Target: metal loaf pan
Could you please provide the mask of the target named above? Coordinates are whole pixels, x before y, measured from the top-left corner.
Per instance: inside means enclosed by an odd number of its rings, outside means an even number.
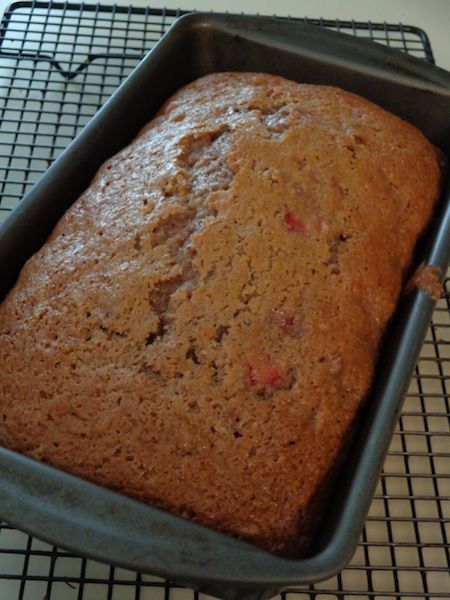
[[[434,301],[422,291],[415,291],[402,300],[383,344],[374,387],[363,414],[357,433],[311,555],[298,561],[279,558],[243,542],[173,516],[11,452],[0,449],[0,515],[5,521],[45,540],[90,557],[132,569],[161,576],[226,599],[253,600],[269,598],[288,585],[309,583],[329,577],[345,567],[355,549],[390,440],[434,307]],[[450,156],[450,74],[390,49],[344,35],[296,23],[255,17],[195,14],[181,17],[23,200],[0,231],[0,298],[11,287],[26,259],[42,244],[61,215],[86,187],[102,162],[131,140],[140,127],[151,118],[163,101],[179,87],[208,72],[228,70],[265,71],[303,82],[337,85],[367,97],[416,125]],[[446,271],[450,253],[450,209],[448,192],[444,193],[427,237],[417,250],[417,258]]]

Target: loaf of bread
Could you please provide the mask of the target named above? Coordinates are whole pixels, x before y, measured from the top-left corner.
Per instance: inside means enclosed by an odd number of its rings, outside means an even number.
[[[65,214],[44,246],[26,263],[17,282],[0,307],[0,443],[6,447],[168,511],[238,537],[284,556],[297,556],[306,550],[327,507],[331,483],[348,444],[357,414],[370,388],[380,340],[396,305],[416,242],[428,223],[439,194],[441,171],[439,153],[415,128],[364,99],[332,87],[300,84],[267,74],[223,73],[204,77],[179,90],[131,143],[101,167],[90,186]]]

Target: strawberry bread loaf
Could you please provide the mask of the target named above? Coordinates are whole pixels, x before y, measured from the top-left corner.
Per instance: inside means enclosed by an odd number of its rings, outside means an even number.
[[[370,388],[381,337],[394,310],[419,236],[427,225],[439,194],[441,171],[439,152],[412,126],[362,98],[332,87],[300,84],[267,74],[222,73],[205,76],[178,91],[130,144],[101,166],[90,186],[65,214],[46,243],[25,265],[16,284],[0,306],[0,444],[127,495],[289,557],[305,553],[325,510],[334,476],[350,440],[357,414]]]

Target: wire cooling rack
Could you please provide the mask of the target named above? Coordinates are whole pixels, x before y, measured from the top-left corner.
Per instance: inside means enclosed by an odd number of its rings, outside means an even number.
[[[111,94],[144,54],[160,37],[180,14],[178,10],[33,2],[16,2],[5,12],[0,28],[0,221],[5,219],[36,180]],[[285,600],[341,600],[345,598],[363,600],[450,598],[450,414],[448,385],[450,378],[450,280],[446,280],[445,289],[437,307],[392,443],[357,551],[349,567],[336,577],[314,586],[288,590],[280,596]],[[0,600],[205,600],[206,596],[171,584],[161,579],[112,567],[66,552],[0,523]],[[336,29],[395,47],[433,63],[433,54],[426,34],[418,28],[384,23],[304,19],[314,25]]]

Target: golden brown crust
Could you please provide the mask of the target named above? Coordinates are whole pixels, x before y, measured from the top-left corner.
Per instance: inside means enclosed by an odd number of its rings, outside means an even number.
[[[369,387],[379,339],[394,309],[415,242],[429,220],[439,189],[439,167],[435,150],[416,129],[363,99],[332,87],[302,85],[264,74],[227,73],[209,75],[178,91],[129,146],[104,164],[83,196],[67,211],[44,247],[25,265],[18,282],[0,308],[0,443],[86,478],[285,555],[296,555],[310,540],[320,513],[316,491],[322,488]]]

